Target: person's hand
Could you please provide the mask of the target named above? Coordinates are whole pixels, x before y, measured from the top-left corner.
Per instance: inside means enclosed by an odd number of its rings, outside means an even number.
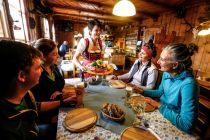
[[[67,91],[69,92],[63,91],[62,98],[65,99],[69,97],[71,97],[75,95],[76,95],[76,90],[75,92],[71,92]]]
[[[58,95],[63,94],[61,92],[57,91],[55,92],[51,95],[50,99],[54,100]]]
[[[134,87],[136,86],[130,83],[126,83],[126,86],[129,86],[133,88]]]
[[[63,101],[64,105],[67,105],[71,102],[76,102],[77,100],[76,94],[72,96],[65,99],[63,99]]]
[[[111,79],[112,80],[118,80],[118,77],[114,75],[113,75]]]
[[[156,108],[159,108],[160,107],[160,103],[148,97],[145,97],[145,101],[149,104]]]
[[[86,67],[85,66],[81,66],[80,68],[83,72],[87,71]]]
[[[143,94],[143,89],[139,88],[141,87],[134,86],[133,88],[133,92],[141,94]]]

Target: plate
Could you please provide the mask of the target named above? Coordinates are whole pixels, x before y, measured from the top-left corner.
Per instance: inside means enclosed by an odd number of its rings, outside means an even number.
[[[151,112],[155,110],[156,108],[153,106],[147,103],[145,108],[145,112]]]
[[[68,85],[66,84],[63,89],[63,92],[72,92],[72,93],[76,92],[75,87],[72,85]]]
[[[120,137],[121,140],[157,140],[157,139],[151,132],[140,128],[134,127],[129,127],[125,129],[122,133]]]
[[[141,102],[142,98],[141,96],[143,95],[136,94],[132,96],[129,101],[131,104],[131,102],[136,103],[137,103]],[[151,112],[155,110],[155,107],[150,104],[146,103],[145,112]]]
[[[97,115],[93,110],[86,108],[77,108],[79,109],[70,110],[72,111],[68,112],[64,120],[64,123],[63,124],[65,128],[72,132],[81,132],[85,131],[89,129],[95,125],[97,121]]]
[[[109,84],[110,82],[110,87],[116,88],[119,89],[127,87],[126,86],[126,85],[123,81],[119,80],[110,80]]]
[[[90,70],[88,67],[89,67],[87,64],[86,68],[87,67],[87,71],[86,72],[93,75],[102,75],[100,76],[105,75],[107,75],[112,73],[113,71],[113,69],[111,65],[107,64],[107,67],[108,69],[102,72],[97,72],[94,70]]]

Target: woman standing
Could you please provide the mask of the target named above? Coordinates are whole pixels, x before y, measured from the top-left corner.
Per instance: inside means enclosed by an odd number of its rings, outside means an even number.
[[[147,43],[142,47],[140,52],[138,54],[138,58],[134,63],[132,67],[128,73],[118,76],[111,77],[113,78],[111,79],[127,80],[127,82],[134,86],[134,90],[138,90],[138,88],[145,89],[154,89],[158,74],[158,71],[156,67],[152,62],[151,59],[157,56],[155,55],[157,54],[155,45],[152,43]]]
[[[94,20],[89,21],[88,25],[89,35],[85,38],[80,40],[79,45],[78,43],[77,49],[73,57],[74,62],[82,71],[86,71],[86,70],[85,66],[90,63],[91,63],[96,60],[101,59],[102,59],[103,56],[104,46],[102,43],[102,41],[100,39],[101,30],[102,26],[100,22],[96,19]],[[79,57],[82,55],[84,59],[82,65],[81,62],[79,61]]]
[[[160,97],[160,104],[156,103],[154,104],[159,110],[161,114],[173,124],[180,129],[188,133],[191,133],[195,127],[196,122],[198,113],[198,87],[193,75],[191,67],[192,63],[191,57],[198,49],[197,45],[191,44],[187,46],[181,43],[174,43],[176,44],[171,44],[164,48],[162,52],[158,61],[162,71],[164,72],[160,86],[157,90],[144,90],[143,95],[151,97]]]

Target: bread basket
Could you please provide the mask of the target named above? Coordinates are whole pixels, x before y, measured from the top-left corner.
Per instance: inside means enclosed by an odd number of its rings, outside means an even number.
[[[117,115],[114,114],[117,112],[111,109],[111,115],[112,113],[113,115],[114,116],[109,115],[110,113],[105,113],[110,111],[110,110],[108,111],[105,110],[108,109],[103,107],[101,111],[103,117],[106,118],[107,118],[114,121],[119,122],[123,121],[125,117],[125,114],[123,110],[119,108],[120,107],[114,104],[111,104],[107,103],[108,105],[113,106],[115,106],[113,107],[117,109],[116,110],[120,111],[116,113],[119,113],[120,116],[118,117],[113,117]]]

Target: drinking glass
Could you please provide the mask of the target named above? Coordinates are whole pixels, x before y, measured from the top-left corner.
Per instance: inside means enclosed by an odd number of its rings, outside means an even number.
[[[125,101],[125,105],[127,106],[131,105],[129,103],[129,100],[132,94],[132,87],[130,86],[126,86],[126,90]]]
[[[139,125],[141,122],[141,118],[142,120],[145,110],[146,102],[144,97],[143,96],[139,96],[138,98],[139,99],[134,102],[131,102],[131,106],[135,114],[135,119],[133,125]]]
[[[83,101],[83,99],[85,91],[85,83],[83,82],[77,82],[75,85],[77,99],[77,103],[76,107],[78,107],[79,108],[84,106]]]

